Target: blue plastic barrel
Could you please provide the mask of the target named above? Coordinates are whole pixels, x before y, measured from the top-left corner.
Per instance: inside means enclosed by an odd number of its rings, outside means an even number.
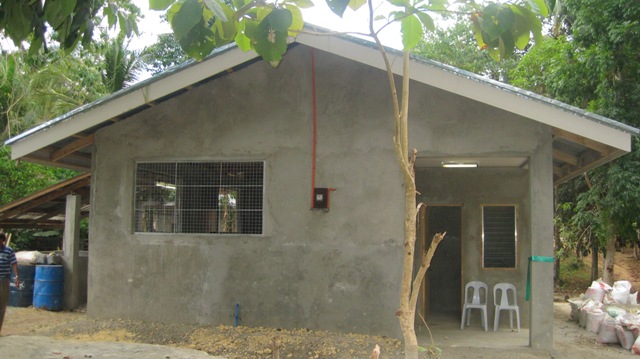
[[[36,266],[34,265],[24,265],[18,264],[18,275],[20,279],[20,287],[15,287],[15,273],[12,272],[10,283],[10,296],[9,305],[15,307],[28,307],[32,305],[33,299],[34,281]]]
[[[63,304],[64,288],[63,284],[64,278],[64,269],[62,265],[37,265],[35,273],[35,280],[33,294],[33,306],[36,308],[54,311],[62,310]]]

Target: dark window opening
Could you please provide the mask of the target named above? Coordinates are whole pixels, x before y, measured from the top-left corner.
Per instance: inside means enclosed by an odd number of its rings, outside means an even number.
[[[264,162],[156,162],[154,163],[138,163],[136,167],[135,206],[135,232],[188,233],[262,234],[263,208],[263,190]]]

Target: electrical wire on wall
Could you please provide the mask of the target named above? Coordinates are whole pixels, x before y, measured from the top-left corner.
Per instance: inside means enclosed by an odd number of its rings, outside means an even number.
[[[316,159],[317,137],[317,102],[316,87],[315,64],[315,58],[314,49],[311,49],[311,65],[312,87],[312,106],[313,116],[312,125],[313,129],[312,140],[312,181],[311,185],[312,189],[311,192],[312,196],[311,205],[311,209],[320,209],[326,213],[329,209],[329,193],[336,190],[335,188],[317,188],[315,183],[316,169]]]
[[[317,134],[317,111],[316,90],[315,67],[315,61],[314,50],[312,47],[311,52],[311,65],[312,87],[312,152],[312,179],[311,188],[311,208],[315,208],[315,186],[316,164],[316,156]]]

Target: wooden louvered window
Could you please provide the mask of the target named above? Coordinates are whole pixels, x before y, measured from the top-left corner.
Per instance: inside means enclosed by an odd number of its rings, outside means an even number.
[[[483,268],[516,268],[517,264],[517,245],[516,206],[512,205],[488,205],[482,207],[482,216],[483,230],[482,234],[483,246]]]

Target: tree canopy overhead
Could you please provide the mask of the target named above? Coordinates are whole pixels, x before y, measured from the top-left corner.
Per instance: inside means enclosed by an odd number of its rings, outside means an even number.
[[[286,50],[288,36],[294,36],[303,31],[304,23],[301,9],[313,7],[313,0],[289,0],[279,1],[257,0],[234,0],[230,1],[208,0],[149,0],[151,9],[165,11],[177,40],[188,55],[201,60],[215,48],[234,42],[243,50],[253,50],[276,67]],[[502,4],[495,2],[485,6],[469,1],[459,1],[469,5],[476,41],[495,58],[509,57],[515,50],[524,48],[532,38],[541,40],[541,23],[537,16],[547,16],[549,12],[545,0],[520,0]],[[435,29],[433,14],[449,12],[448,0],[386,0],[392,11],[382,14],[374,13],[372,2],[364,0],[326,0],[327,6],[341,18],[347,9],[357,10],[368,6],[372,22],[371,33],[377,35],[391,23],[397,22],[401,25],[402,41],[405,51],[415,47],[421,40],[426,30],[431,31]]]
[[[98,19],[106,18],[110,28],[119,26],[121,33],[130,36],[138,31],[136,22],[140,11],[130,0],[40,0],[36,1],[14,0],[0,0],[0,30],[6,37],[10,38],[17,47],[22,48],[25,41],[30,43],[29,49],[33,53],[44,47],[52,40],[58,42],[61,48],[68,50],[74,49],[81,41],[86,44],[93,41],[94,28]]]

